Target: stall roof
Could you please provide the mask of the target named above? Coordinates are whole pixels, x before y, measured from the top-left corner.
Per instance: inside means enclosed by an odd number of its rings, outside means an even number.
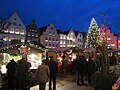
[[[23,45],[25,45],[31,48],[35,48],[41,50],[41,51],[45,51],[46,49],[43,45],[35,41],[33,41],[29,43],[21,43],[7,46],[0,48],[0,52],[2,53],[6,53],[13,54],[20,53],[18,48],[19,48]]]

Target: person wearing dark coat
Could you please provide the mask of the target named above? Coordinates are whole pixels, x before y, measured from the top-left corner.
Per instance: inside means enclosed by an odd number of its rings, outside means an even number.
[[[90,56],[87,62],[86,60],[86,70],[88,78],[88,82],[91,86],[92,84],[91,77],[95,72],[95,63]]]
[[[80,79],[79,75],[80,77],[81,75],[81,84],[84,84],[83,76],[84,72],[84,66],[85,68],[84,60],[83,56],[77,56],[76,60],[75,61],[75,68],[77,75],[77,85],[80,85],[79,81]]]
[[[14,89],[14,85],[15,73],[16,67],[16,63],[13,59],[11,60],[10,61],[6,66],[7,72],[8,84],[8,88],[9,90],[13,90]]]
[[[22,56],[22,59],[17,62],[16,73],[16,82],[17,86],[16,84],[16,90],[27,90],[26,81],[25,82],[26,76],[26,74],[31,66],[31,65],[27,60],[27,55],[26,54]]]
[[[58,63],[55,61],[54,61],[52,56],[49,57],[50,59],[48,63],[48,66],[50,70],[49,83],[49,90],[56,90],[56,78],[58,69],[58,65],[57,67]],[[51,84],[53,80],[53,89],[51,88]]]
[[[114,54],[110,57],[110,66],[113,66],[117,64],[117,60]]]

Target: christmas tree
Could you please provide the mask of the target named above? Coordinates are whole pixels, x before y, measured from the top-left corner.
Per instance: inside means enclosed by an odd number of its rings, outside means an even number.
[[[94,18],[92,18],[89,29],[87,35],[85,46],[85,48],[93,48],[96,52],[96,48],[100,45],[100,29],[99,31],[98,26]]]

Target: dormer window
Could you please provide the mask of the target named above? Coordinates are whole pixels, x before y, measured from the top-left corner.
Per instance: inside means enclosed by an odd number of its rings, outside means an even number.
[[[21,26],[21,24],[18,25]]]
[[[13,19],[16,20],[16,18]]]

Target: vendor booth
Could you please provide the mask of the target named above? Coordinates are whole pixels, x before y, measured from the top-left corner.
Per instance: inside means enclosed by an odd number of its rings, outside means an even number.
[[[22,58],[22,54],[26,53],[27,55],[28,60],[31,64],[32,65],[31,69],[35,69],[39,66],[37,65],[40,65],[43,59],[46,59],[46,54],[47,50],[44,46],[39,43],[34,41],[35,42],[26,43],[22,43],[14,45],[8,46],[10,47],[6,46],[2,48],[0,48],[0,64],[2,73],[5,73],[6,72],[6,68],[5,68],[7,63],[11,60],[14,59],[16,62]]]

